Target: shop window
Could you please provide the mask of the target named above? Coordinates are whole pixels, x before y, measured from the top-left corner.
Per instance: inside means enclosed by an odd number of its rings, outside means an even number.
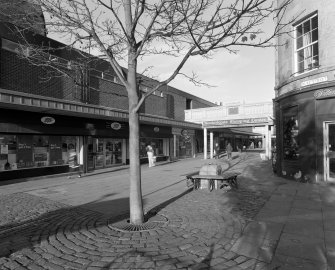
[[[71,151],[75,151],[77,156],[79,155],[79,151],[77,143],[77,137],[73,136],[58,136],[36,135],[18,135],[0,134],[0,171],[33,168],[39,167],[54,166],[69,164],[69,156]]]
[[[147,157],[146,146],[150,144],[154,150],[154,154],[155,156],[164,155],[163,148],[163,139],[147,138],[141,138],[140,141],[140,157]]]
[[[17,136],[13,135],[8,135],[0,134],[0,171],[14,169],[16,169],[16,163],[17,143]]]
[[[33,143],[34,147],[33,152],[34,165],[37,167],[48,166],[49,164],[49,159],[50,159],[48,150],[49,146],[49,136],[33,136]]]
[[[294,107],[283,111],[283,156],[285,160],[297,160],[299,157],[299,144],[298,135],[299,131],[298,118],[298,107]]]
[[[318,32],[318,18],[317,14],[315,14],[295,26],[295,33],[296,37],[295,42],[295,49],[296,71],[299,74],[305,72],[318,67],[319,65],[319,55]]]

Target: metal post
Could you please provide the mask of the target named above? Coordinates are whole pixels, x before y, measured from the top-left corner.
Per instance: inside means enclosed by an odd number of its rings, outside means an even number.
[[[269,125],[266,125],[265,128],[265,154],[266,158],[269,158],[270,157],[270,153],[271,149],[269,149],[271,143],[268,141],[271,141],[271,136],[269,132]]]
[[[204,150],[203,148],[204,154],[204,158],[206,161],[207,157],[207,128],[204,128]]]
[[[213,142],[213,133],[211,130],[210,135],[210,158],[213,159],[213,152],[214,148],[213,145],[214,147]]]
[[[177,148],[176,150],[177,144],[177,135],[174,134],[173,137],[173,158],[176,159],[177,153]]]

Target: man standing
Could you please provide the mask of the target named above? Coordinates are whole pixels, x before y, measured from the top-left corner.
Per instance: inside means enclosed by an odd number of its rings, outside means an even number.
[[[229,160],[232,158],[232,151],[233,149],[230,143],[229,142],[226,148],[228,161]]]
[[[214,151],[215,149],[215,158],[218,159],[219,159],[220,149],[220,147],[218,143],[216,143],[215,146]]]
[[[146,149],[148,158],[149,167],[155,166],[154,161],[154,151],[151,145],[149,145],[151,144],[147,145]]]

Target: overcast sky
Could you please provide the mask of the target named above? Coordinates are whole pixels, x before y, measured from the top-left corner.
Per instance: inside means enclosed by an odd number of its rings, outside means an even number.
[[[264,48],[242,47],[237,54],[232,54],[222,49],[214,53],[211,59],[205,59],[200,57],[196,58],[191,57],[181,71],[189,75],[195,72],[200,80],[214,87],[200,86],[196,86],[185,77],[178,75],[169,85],[173,86],[181,90],[192,94],[213,102],[220,102],[224,103],[241,102],[249,103],[263,101],[271,101],[274,97],[274,85],[275,79],[274,68],[275,48]],[[171,74],[182,59],[160,55],[154,56],[148,56],[138,61],[138,72],[140,73],[149,66],[153,67],[147,75],[158,80],[164,80]],[[273,29],[273,22],[271,17],[261,28],[263,32],[268,33]],[[128,66],[126,62],[119,63],[124,67]]]
[[[233,54],[223,51],[216,52],[211,59],[191,59],[181,71],[190,74],[193,70],[202,81],[216,87],[196,86],[186,78],[180,75],[173,81],[169,85],[173,86],[179,89],[210,101],[227,103],[236,102],[244,102],[249,103],[261,101],[271,101],[274,97],[274,83],[275,79],[274,70],[274,60],[275,52],[274,48],[252,48],[246,47],[241,49],[238,54]],[[160,62],[156,59],[146,58],[143,64],[150,65],[151,60],[154,67],[150,73],[160,79],[164,79],[171,71],[171,67],[176,65],[174,62],[179,59],[168,59],[162,57]]]
[[[222,50],[215,53],[211,59],[196,58],[196,59],[191,58],[186,64],[181,71],[190,75],[194,71],[198,75],[199,80],[216,87],[196,86],[183,76],[178,75],[169,85],[173,86],[181,90],[192,94],[213,102],[231,103],[236,102],[241,102],[250,103],[264,101],[271,101],[275,96],[274,88],[275,84],[275,48],[263,48],[241,47],[237,54],[232,54]],[[180,60],[175,58],[161,56],[158,60],[156,55],[155,57],[146,57],[143,62],[139,60],[139,70],[144,66],[154,66],[150,73],[157,79],[165,79]],[[274,23],[272,19],[268,19],[261,28],[265,33],[273,32]]]

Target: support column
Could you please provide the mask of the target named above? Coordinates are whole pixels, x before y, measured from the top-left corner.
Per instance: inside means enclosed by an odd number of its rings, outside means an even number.
[[[122,164],[126,164],[127,158],[127,141],[126,139],[122,139],[122,153],[121,151],[122,155]]]
[[[269,150],[268,158],[271,159],[272,157],[272,150],[271,152],[272,148],[272,138],[271,125],[268,125],[268,150],[269,148],[268,152]]]
[[[204,150],[203,148],[204,154],[204,158],[206,161],[207,157],[207,128],[204,128]]]
[[[270,126],[268,125],[266,125],[265,128],[265,154],[266,158],[270,159],[271,153],[271,134],[269,130]]]
[[[177,146],[177,135],[174,134],[173,137],[173,158],[176,159],[177,153],[177,148],[176,150]]]
[[[213,145],[214,147],[213,142],[213,133],[211,130],[210,135],[210,157],[212,160],[214,156],[213,153],[214,148]]]

